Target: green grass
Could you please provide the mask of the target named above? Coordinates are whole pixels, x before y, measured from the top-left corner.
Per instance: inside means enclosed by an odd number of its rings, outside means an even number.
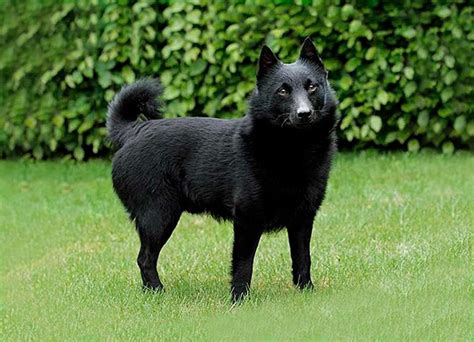
[[[465,340],[472,337],[471,306],[471,236],[474,219],[474,155],[469,153],[452,156],[428,154],[415,155],[362,153],[358,154],[340,154],[336,160],[326,200],[315,221],[312,245],[314,291],[301,293],[291,286],[289,250],[285,231],[264,236],[257,252],[251,298],[238,307],[231,307],[229,300],[229,270],[232,229],[229,223],[218,223],[208,217],[184,215],[162,254],[159,270],[167,291],[163,294],[142,293],[140,276],[135,262],[139,244],[137,235],[112,190],[109,163],[98,161],[82,164],[52,162],[32,163],[13,161],[0,161],[1,297],[1,340],[115,339],[142,340],[279,340],[388,339]]]

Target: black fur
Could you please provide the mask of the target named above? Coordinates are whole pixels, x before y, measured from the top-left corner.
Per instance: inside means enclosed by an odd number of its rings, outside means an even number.
[[[107,123],[110,138],[117,150],[113,160],[112,178],[115,190],[136,225],[142,243],[138,260],[144,287],[156,290],[163,288],[156,269],[159,252],[171,235],[183,211],[194,213],[207,213],[218,219],[232,220],[234,224],[234,240],[232,260],[232,300],[237,301],[247,293],[250,285],[254,255],[262,233],[286,227],[288,231],[292,260],[294,284],[301,288],[312,287],[310,272],[310,241],[313,219],[324,198],[332,158],[336,148],[335,128],[337,123],[336,100],[327,80],[327,73],[311,41],[306,38],[297,63],[283,65],[266,46],[261,53],[256,88],[250,98],[250,107],[246,116],[240,119],[230,120],[203,118],[185,118],[136,121],[140,113],[151,119],[158,119],[159,113],[156,97],[162,92],[157,80],[145,79],[124,88],[110,104]]]

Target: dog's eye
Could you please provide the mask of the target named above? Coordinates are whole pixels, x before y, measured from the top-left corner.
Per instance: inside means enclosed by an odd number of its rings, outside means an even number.
[[[309,93],[313,93],[314,92],[318,89],[318,85],[311,82],[308,85],[308,89],[307,89]]]
[[[287,88],[283,87],[279,89],[277,93],[279,93],[277,94],[281,96],[285,96],[289,95],[289,90]]]

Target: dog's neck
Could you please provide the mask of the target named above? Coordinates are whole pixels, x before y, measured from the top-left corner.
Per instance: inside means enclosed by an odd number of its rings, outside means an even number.
[[[336,139],[334,130],[335,124],[330,127],[315,127],[311,129],[304,130],[286,127],[284,128],[271,125],[264,121],[255,120],[247,115],[242,121],[239,134],[242,143],[247,146],[246,149],[252,158],[267,165],[272,169],[277,168],[282,168],[282,165],[292,165],[296,169],[303,167],[322,154],[326,153],[335,142]]]
[[[256,141],[265,141],[271,144],[273,143],[277,145],[281,143],[285,143],[293,145],[295,144],[301,147],[308,145],[318,145],[325,142],[329,139],[332,139],[338,124],[338,117],[334,114],[325,116],[325,117],[313,126],[305,128],[298,128],[286,126],[282,127],[271,123],[267,120],[258,118],[249,113],[244,119],[240,135],[252,137]]]

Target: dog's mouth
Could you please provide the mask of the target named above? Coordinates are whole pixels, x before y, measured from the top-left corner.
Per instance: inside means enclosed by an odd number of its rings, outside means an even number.
[[[282,128],[294,128],[301,129],[310,128],[314,126],[317,121],[321,118],[322,114],[322,110],[312,110],[310,114],[306,116],[302,117],[298,117],[297,113],[285,113],[278,116],[276,120],[277,124]]]
[[[319,111],[312,110],[311,112],[306,115],[302,116],[297,113],[288,116],[288,121],[291,126],[297,128],[305,128],[312,127],[318,119],[320,115]]]

